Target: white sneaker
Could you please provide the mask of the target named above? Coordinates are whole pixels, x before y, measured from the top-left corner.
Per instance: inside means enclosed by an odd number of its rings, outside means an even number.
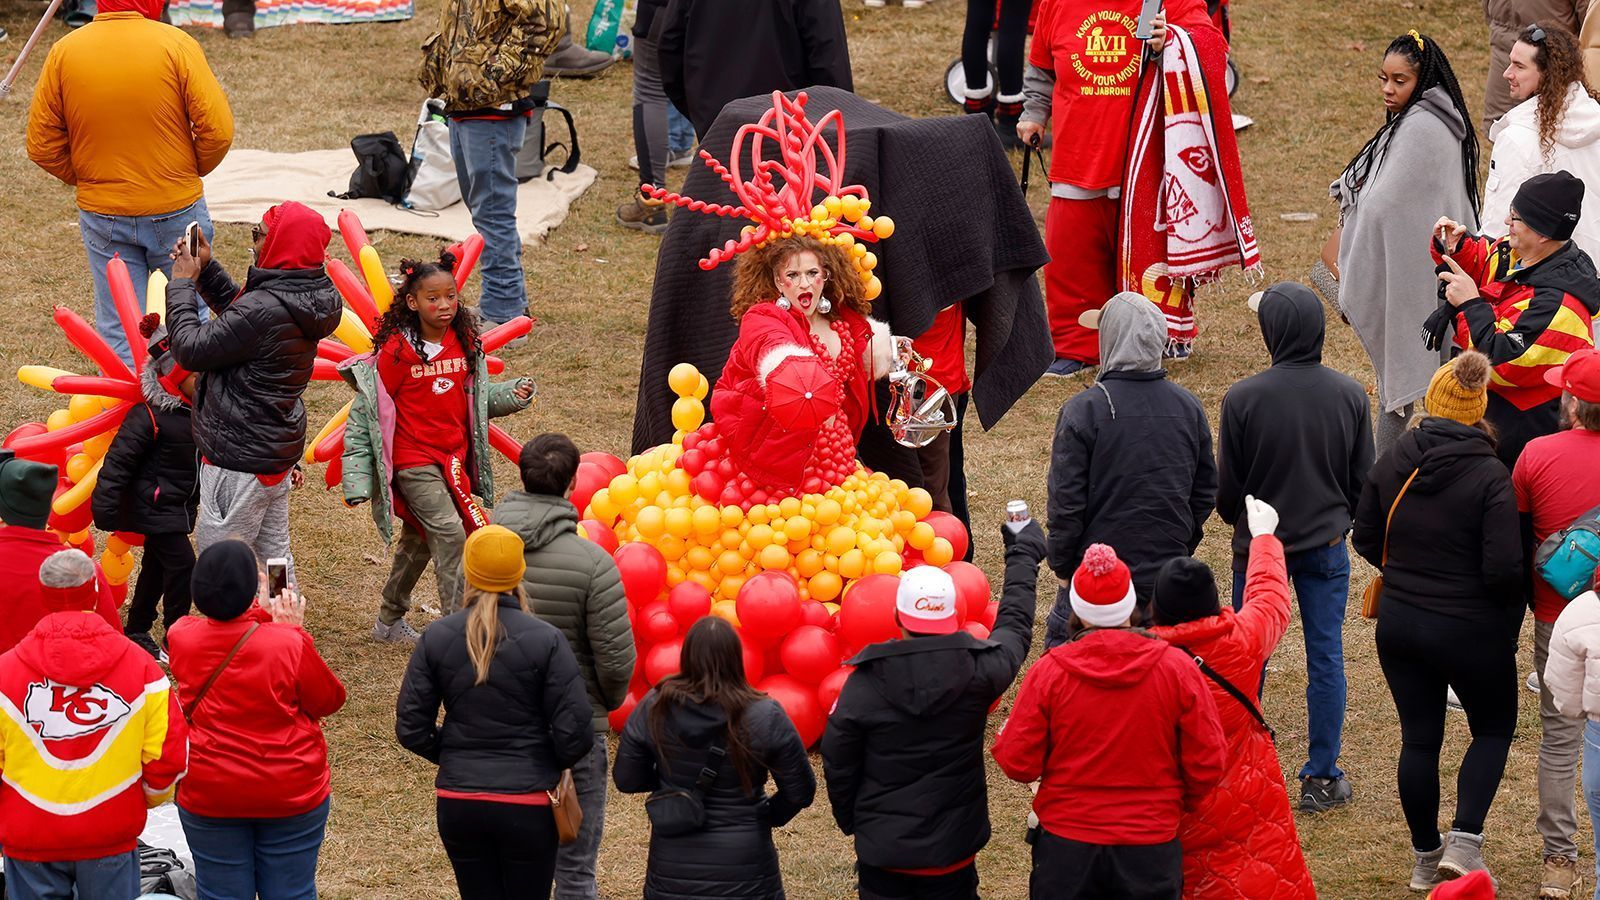
[[[392,643],[415,644],[420,638],[420,634],[412,628],[403,617],[391,625],[386,625],[379,620],[375,622],[370,635],[372,640],[383,643]]]
[[[1528,691],[1534,694],[1539,694],[1541,689],[1540,674],[1537,670],[1531,672],[1525,681],[1525,686]]]
[[[1447,687],[1447,708],[1456,711],[1464,711],[1459,699],[1452,687]]]
[[[927,0],[902,0],[902,5],[906,8],[921,8],[927,5]]]
[[[692,165],[696,156],[695,150],[692,148],[679,152],[668,151],[667,168],[686,168]],[[637,153],[629,156],[628,163],[629,167],[635,170],[639,169]]]
[[[863,0],[864,6],[868,8],[883,8],[887,5],[885,0]]]

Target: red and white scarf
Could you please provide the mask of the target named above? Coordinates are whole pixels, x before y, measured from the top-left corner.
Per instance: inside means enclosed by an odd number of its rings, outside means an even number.
[[[1236,264],[1250,272],[1260,272],[1261,263],[1247,204],[1227,93],[1208,91],[1208,85],[1224,86],[1227,46],[1221,35],[1207,28],[1191,32],[1169,25],[1158,77],[1143,77],[1136,106],[1123,192],[1119,232],[1119,280],[1122,289],[1143,293],[1160,306],[1167,317],[1170,343],[1187,350],[1197,331],[1193,302],[1193,286],[1216,279],[1223,269]]]

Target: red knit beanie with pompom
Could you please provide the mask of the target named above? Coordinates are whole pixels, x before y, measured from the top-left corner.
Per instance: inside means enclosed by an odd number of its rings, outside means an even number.
[[[1093,627],[1118,627],[1127,623],[1134,609],[1136,600],[1130,570],[1117,556],[1113,548],[1108,545],[1096,543],[1089,546],[1071,581],[1069,595],[1073,611],[1084,624]]]

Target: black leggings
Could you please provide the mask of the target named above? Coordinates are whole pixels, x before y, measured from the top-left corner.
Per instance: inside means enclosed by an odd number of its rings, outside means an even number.
[[[551,897],[559,838],[550,807],[486,801],[441,798],[436,799],[439,836],[452,864],[461,900],[504,900]]]
[[[153,627],[159,604],[162,608],[164,627],[169,628],[191,612],[191,580],[196,558],[188,533],[157,533],[146,535],[142,557],[142,566],[134,588],[126,619],[125,630],[130,633],[148,632]]]
[[[1457,780],[1457,806],[1452,830],[1480,834],[1505,767],[1516,724],[1518,691],[1515,651],[1520,617],[1510,610],[1497,622],[1475,622],[1422,609],[1384,597],[1376,635],[1379,660],[1400,718],[1402,745],[1398,765],[1398,790],[1414,848],[1425,852],[1439,848],[1438,818],[1440,802],[1439,762],[1445,730],[1447,686],[1454,688],[1466,714],[1472,739],[1460,767]]]
[[[1021,94],[1023,87],[1024,49],[1032,0],[969,0],[962,43],[962,59],[967,87],[974,91],[983,89],[988,79],[987,45],[990,32],[994,28],[997,3],[999,8],[999,24],[997,36],[996,59],[1000,95],[1015,96]]]

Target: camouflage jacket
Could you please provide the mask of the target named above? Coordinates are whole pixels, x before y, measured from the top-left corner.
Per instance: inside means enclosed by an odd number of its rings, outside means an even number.
[[[523,99],[543,75],[544,62],[565,31],[565,13],[561,0],[446,0],[442,5],[439,30],[423,43],[424,62],[418,79],[430,96],[444,99],[447,112],[488,109]]]

